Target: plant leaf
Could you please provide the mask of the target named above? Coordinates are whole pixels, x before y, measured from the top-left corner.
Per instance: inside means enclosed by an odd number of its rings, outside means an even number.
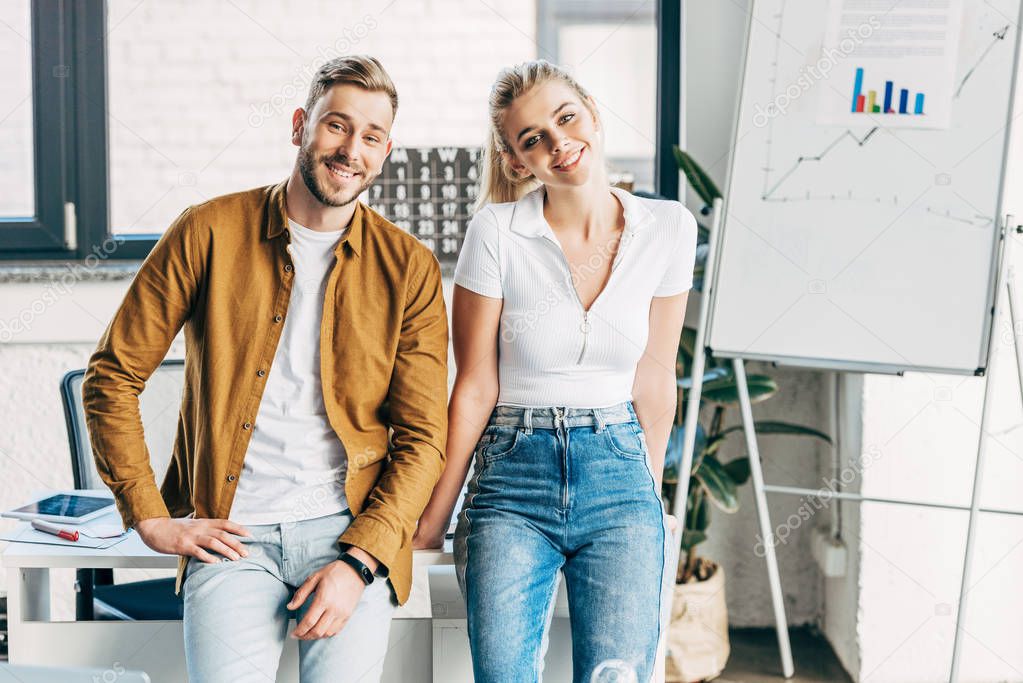
[[[705,383],[703,389],[703,397],[709,401],[722,404],[737,404],[739,400],[738,384],[734,374]],[[777,383],[771,377],[764,375],[748,375],[747,380],[751,403],[756,403],[768,399],[778,391]]]
[[[728,373],[726,369],[722,368],[709,367],[705,372],[703,378],[704,385],[712,381],[723,377],[727,377]],[[677,381],[678,386],[688,392],[692,387],[692,378],[687,374]],[[712,363],[707,364],[712,366]]]
[[[697,329],[689,327],[684,327],[681,335],[679,348],[680,353],[684,353],[688,362],[691,362],[695,354],[695,349],[697,334]]]
[[[678,166],[684,174],[696,193],[707,206],[712,206],[714,199],[722,196],[720,192],[710,177],[690,155],[677,146],[673,146],[673,152]]]
[[[684,551],[686,551],[707,540],[707,535],[701,531],[686,529],[682,536],[682,547]]]
[[[748,457],[743,457],[732,460],[722,466],[737,485],[742,485],[749,479],[750,473],[750,462]]]
[[[687,527],[699,531],[706,531],[710,523],[709,510],[709,506],[705,496],[701,495],[698,499],[696,506],[695,512],[691,512],[692,516],[692,524],[687,523]]]
[[[732,513],[738,511],[739,503],[736,493],[736,483],[714,455],[705,455],[701,462],[699,468],[695,470],[693,476],[697,478],[710,499],[716,506],[726,512]]]
[[[829,444],[833,443],[830,436],[818,430],[809,427],[778,421],[755,421],[754,425],[755,429],[758,434],[784,434],[815,437],[820,439]],[[731,426],[721,431],[719,436],[724,436],[731,432],[742,430],[743,426],[741,424]]]
[[[717,434],[707,440],[706,445],[700,454],[701,458],[707,455],[713,455],[723,443],[725,439],[724,434]]]
[[[684,425],[674,425],[669,435],[669,440],[666,447],[662,479],[663,484],[677,484],[682,457],[684,443],[685,429]],[[702,452],[706,444],[706,437],[703,427],[697,421],[696,428],[696,435],[694,447],[694,455]],[[697,458],[694,457],[693,467],[696,467]]]

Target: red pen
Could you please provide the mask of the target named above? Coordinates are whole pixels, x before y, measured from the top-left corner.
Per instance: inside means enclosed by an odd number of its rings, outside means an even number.
[[[30,525],[37,530],[57,536],[66,540],[77,542],[79,538],[79,533],[77,530],[69,531],[57,525],[40,520],[32,520]]]

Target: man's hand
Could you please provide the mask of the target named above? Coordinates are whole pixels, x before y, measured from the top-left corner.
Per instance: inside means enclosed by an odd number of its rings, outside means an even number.
[[[150,548],[161,553],[195,557],[204,563],[215,563],[221,561],[206,550],[213,551],[233,560],[248,556],[248,551],[236,536],[251,537],[250,532],[244,527],[228,520],[220,519],[199,519],[187,518],[175,519],[165,517],[145,519],[136,523],[135,528],[144,543]]]
[[[334,636],[343,629],[359,601],[366,586],[362,579],[352,567],[342,561],[334,561],[309,576],[299,588],[287,606],[288,610],[296,610],[313,594],[312,601],[304,617],[292,633],[292,637],[301,640],[313,640]]]

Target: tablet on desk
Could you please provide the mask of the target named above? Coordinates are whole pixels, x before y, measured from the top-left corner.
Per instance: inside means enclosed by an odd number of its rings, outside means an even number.
[[[57,493],[46,495],[27,505],[3,513],[3,516],[26,520],[39,519],[67,524],[79,524],[100,516],[114,510],[114,501],[111,497],[73,493]]]

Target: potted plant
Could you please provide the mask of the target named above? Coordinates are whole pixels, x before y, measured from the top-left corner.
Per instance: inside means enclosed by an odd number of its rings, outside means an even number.
[[[686,503],[685,525],[668,636],[667,679],[668,683],[699,681],[715,677],[724,669],[729,653],[724,569],[712,560],[698,554],[697,549],[708,537],[712,508],[732,514],[739,509],[738,489],[750,476],[749,458],[744,456],[724,462],[721,457],[721,447],[730,435],[742,431],[742,424],[725,427],[725,418],[729,407],[739,405],[738,387],[731,364],[707,355],[700,404],[700,417],[706,408],[711,408],[707,428],[697,420],[694,456]],[[670,510],[677,489],[684,434],[683,420],[695,349],[696,329],[684,328],[675,367],[679,382],[678,412],[666,452],[662,494]],[[689,155],[676,147],[675,155],[680,168],[704,205],[699,214],[708,216],[713,200],[721,195],[710,178]],[[788,434],[818,438],[830,444],[829,436],[813,428],[777,421],[755,421],[755,429],[760,434]],[[778,393],[777,383],[768,375],[750,374],[747,379],[751,403],[763,402]],[[694,288],[701,292],[709,231],[700,224]]]

